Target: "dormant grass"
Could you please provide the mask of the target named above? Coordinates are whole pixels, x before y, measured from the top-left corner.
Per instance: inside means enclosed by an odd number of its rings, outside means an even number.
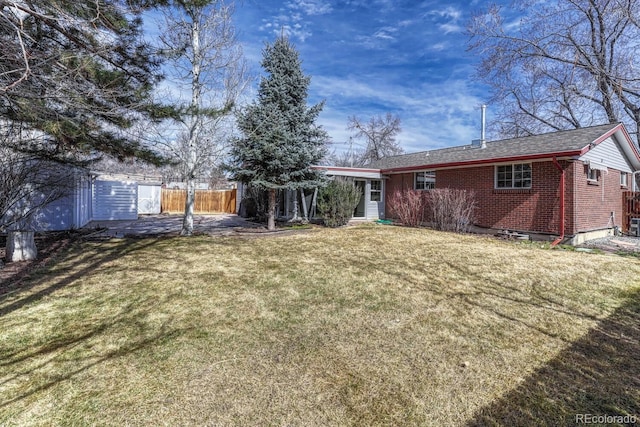
[[[364,226],[333,230],[324,229],[276,238],[199,237],[85,242],[76,244],[51,267],[35,272],[25,283],[0,299],[0,425],[468,425],[527,425],[533,412],[541,414],[534,424],[566,420],[578,409],[602,410],[603,402],[578,406],[553,398],[553,391],[530,386],[545,380],[546,370],[573,354],[575,346],[615,316],[626,316],[640,292],[640,263],[636,259],[543,249],[536,245],[519,245],[490,238],[387,226]],[[639,400],[621,384],[618,391],[632,403],[620,404],[619,412],[630,411]],[[510,419],[525,403],[530,406],[517,419]]]

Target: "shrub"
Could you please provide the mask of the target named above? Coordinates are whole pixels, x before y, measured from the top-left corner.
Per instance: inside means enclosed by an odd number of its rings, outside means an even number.
[[[361,195],[359,191],[351,181],[333,180],[325,187],[319,191],[317,206],[322,218],[324,225],[328,227],[339,227],[347,224],[349,220],[353,217],[354,211],[360,200]]]
[[[474,191],[451,189],[446,188],[442,189],[436,189],[428,191],[427,204],[428,219],[434,228],[439,230],[459,232],[467,232],[474,219],[474,213],[476,206]]]
[[[426,204],[426,200],[423,191],[407,189],[405,190],[395,190],[392,194],[390,202],[391,202],[391,213],[402,224],[407,226],[416,227],[420,226],[424,220],[424,216]]]
[[[267,192],[256,186],[248,185],[245,190],[245,194],[242,201],[243,205],[243,214],[247,217],[255,218],[260,222],[265,222],[267,218],[267,207],[268,203]]]
[[[474,193],[470,191],[444,188],[425,191],[408,189],[404,190],[396,190],[391,197],[391,212],[403,225],[417,227],[424,223],[429,223],[433,228],[446,231],[463,232],[468,230],[474,219],[473,215],[476,207]]]

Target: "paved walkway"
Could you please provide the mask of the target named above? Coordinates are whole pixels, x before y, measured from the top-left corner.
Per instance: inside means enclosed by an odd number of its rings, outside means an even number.
[[[183,215],[171,215],[161,214],[159,215],[147,215],[141,216],[136,220],[98,221],[93,221],[86,225],[84,229],[97,230],[91,235],[97,237],[115,237],[165,235],[178,235],[182,227]],[[261,228],[262,225],[250,222],[245,219],[234,214],[220,214],[218,215],[194,215],[194,234],[201,234],[222,235],[233,234],[236,228]]]

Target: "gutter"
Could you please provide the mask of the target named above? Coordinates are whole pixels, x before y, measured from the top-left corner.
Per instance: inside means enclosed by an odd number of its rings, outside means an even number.
[[[565,235],[565,171],[557,161],[556,157],[553,157],[553,163],[555,167],[561,172],[560,181],[560,213],[559,232],[560,236],[552,242],[551,247],[554,247],[558,244],[564,239]]]

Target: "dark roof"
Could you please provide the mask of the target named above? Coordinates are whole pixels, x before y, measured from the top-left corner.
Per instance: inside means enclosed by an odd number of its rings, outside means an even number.
[[[516,158],[520,157],[543,158],[547,155],[551,158],[554,154],[580,151],[619,125],[617,123],[549,133],[538,135],[487,142],[485,148],[469,145],[420,152],[383,158],[364,167],[384,170],[401,169],[414,167],[427,168],[450,164],[490,162],[491,160]]]

